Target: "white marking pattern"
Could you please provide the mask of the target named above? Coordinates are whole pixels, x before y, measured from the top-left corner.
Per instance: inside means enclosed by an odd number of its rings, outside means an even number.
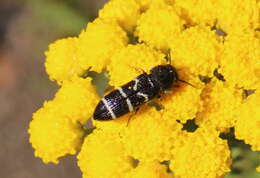
[[[114,113],[108,104],[105,98],[102,98],[102,101],[107,109],[111,115],[114,120],[116,117]]]
[[[126,95],[121,87],[119,87],[117,88],[121,95],[125,98],[126,98],[126,101],[130,112],[133,111],[133,106],[129,98],[127,98],[127,95]]]
[[[145,98],[145,102],[147,102],[149,100],[148,95],[140,92],[139,92],[136,94]],[[135,83],[133,87],[134,90],[137,91],[137,87],[139,82],[139,79],[136,78],[134,79]],[[149,82],[152,87],[154,87],[154,86],[151,80],[149,78],[148,80]]]
[[[149,100],[148,95],[140,92],[139,92],[136,94],[145,98],[145,102],[147,102]]]
[[[137,89],[137,86],[139,82],[140,81],[136,78],[134,79],[135,83],[133,87],[133,88],[136,92]]]
[[[148,81],[151,86],[154,87],[154,85],[150,78],[148,78]]]

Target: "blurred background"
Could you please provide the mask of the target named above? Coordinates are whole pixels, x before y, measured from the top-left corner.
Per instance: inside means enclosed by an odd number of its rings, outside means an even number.
[[[81,172],[77,166],[75,157],[71,156],[61,159],[59,165],[49,164],[44,164],[39,158],[35,158],[31,146],[28,141],[27,129],[33,112],[41,106],[44,100],[52,99],[57,89],[57,85],[49,80],[44,68],[44,53],[48,48],[48,44],[60,38],[71,36],[76,36],[86,25],[88,21],[92,21],[97,15],[98,11],[107,0],[21,0],[17,1],[11,0],[0,0],[0,138],[1,142],[0,149],[0,178],[67,178],[71,177],[76,178],[81,178]],[[226,178],[260,178],[260,174],[255,172],[256,165],[259,164],[259,158],[256,153],[249,150],[249,146],[233,139],[233,135],[221,135],[225,138],[230,138],[234,140],[228,144],[232,147],[233,164],[232,171]]]

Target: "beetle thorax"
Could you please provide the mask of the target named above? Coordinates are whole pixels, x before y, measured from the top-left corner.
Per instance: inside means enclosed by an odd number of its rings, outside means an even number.
[[[155,81],[159,83],[160,87],[161,90],[163,91],[168,89],[171,88],[174,83],[178,81],[178,75],[175,68],[173,66],[169,65],[159,65],[151,69],[151,76]]]

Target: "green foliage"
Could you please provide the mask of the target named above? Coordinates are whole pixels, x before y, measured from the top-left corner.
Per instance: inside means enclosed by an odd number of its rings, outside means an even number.
[[[250,146],[246,144],[242,141],[236,140],[234,136],[234,132],[233,130],[228,134],[224,134],[220,136],[228,140],[229,146],[231,150],[232,162],[231,172],[224,177],[227,178],[260,178],[260,173],[256,172],[256,167],[260,165],[260,159],[259,161],[260,156],[260,152],[257,152],[251,151]]]
[[[47,1],[39,0],[37,1],[29,1],[29,3],[27,3],[28,8],[31,10],[32,16],[31,20],[34,24],[34,26],[38,26],[38,28],[48,29],[48,30],[53,32],[53,29],[56,34],[60,34],[67,35],[65,34],[73,35],[78,34],[80,29],[84,27],[88,20],[87,18],[81,16],[79,12],[75,9],[74,9],[63,2],[53,1]]]

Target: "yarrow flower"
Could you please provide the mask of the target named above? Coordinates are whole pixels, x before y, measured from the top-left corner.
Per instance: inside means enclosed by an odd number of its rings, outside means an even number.
[[[227,172],[231,169],[229,168],[231,161],[230,156],[230,152],[226,140],[219,139],[219,132],[209,127],[206,128],[202,127],[191,133],[184,133],[182,137],[178,139],[179,144],[172,150],[173,159],[171,161],[170,168],[176,176],[185,177],[219,177],[223,176],[223,172]]]
[[[153,0],[110,0],[99,12],[99,16],[92,22],[76,37],[60,39],[50,45],[46,55],[45,69],[51,80],[56,81],[60,88],[52,100],[44,102],[43,106],[35,112],[29,126],[30,143],[35,150],[35,156],[40,158],[46,163],[57,163],[62,156],[77,154],[78,164],[84,177],[99,178],[111,178],[115,177],[136,178],[150,177],[155,178],[172,178],[176,177],[185,178],[221,178],[230,171],[232,162],[229,145],[220,135],[234,129],[235,137],[250,145],[253,151],[260,151],[260,37],[259,33],[260,3],[256,0]],[[166,93],[141,107],[137,112],[133,112],[111,121],[95,121],[91,119],[96,105],[101,98],[97,93],[90,72],[105,73],[109,78],[109,85],[113,88],[123,85],[144,72],[149,73],[151,68],[158,65],[169,63],[175,67],[181,80]],[[196,123],[196,128],[187,131],[186,126],[190,122]],[[93,126],[93,132],[89,133],[89,125]]]

